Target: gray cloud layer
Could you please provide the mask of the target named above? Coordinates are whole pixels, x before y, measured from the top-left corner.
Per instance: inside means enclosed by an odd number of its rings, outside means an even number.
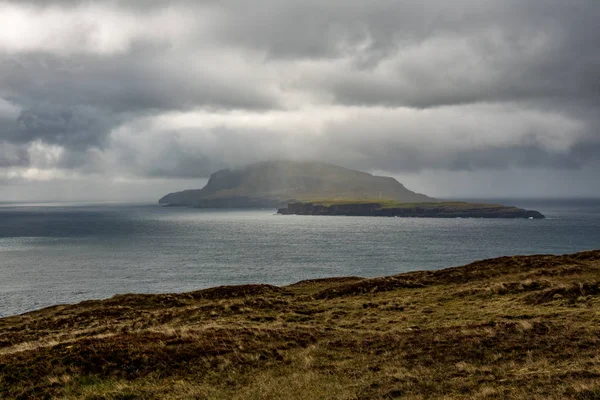
[[[600,6],[596,0],[534,0],[525,2],[515,0],[401,1],[302,1],[263,0],[255,4],[244,1],[105,1],[0,1],[0,181],[66,179],[70,176],[101,175],[102,179],[203,178],[217,168],[269,158],[289,157],[325,160],[353,167],[401,174],[432,170],[447,171],[501,170],[506,168],[576,170],[600,167],[600,120],[596,113],[600,102]]]

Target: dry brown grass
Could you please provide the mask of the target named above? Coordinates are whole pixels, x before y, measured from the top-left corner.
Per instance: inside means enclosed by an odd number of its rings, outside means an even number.
[[[423,271],[376,279],[344,278],[307,281],[281,288],[262,284],[215,288],[190,293],[155,295],[122,295],[103,301],[88,301],[76,305],[58,306],[18,316],[0,319],[0,398],[127,399],[369,399],[373,398],[558,399],[600,399],[600,250],[564,256],[504,257],[438,271]]]

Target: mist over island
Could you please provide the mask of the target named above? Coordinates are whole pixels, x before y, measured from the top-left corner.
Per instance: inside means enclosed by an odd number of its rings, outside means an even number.
[[[160,199],[158,203],[174,206],[211,207],[277,207],[292,201],[336,198],[337,199],[360,200],[385,199],[408,203],[437,201],[426,195],[416,193],[406,188],[394,178],[377,176],[367,173],[320,162],[278,160],[260,162],[238,168],[220,170],[213,173],[205,187],[197,190],[189,190],[168,194]]]

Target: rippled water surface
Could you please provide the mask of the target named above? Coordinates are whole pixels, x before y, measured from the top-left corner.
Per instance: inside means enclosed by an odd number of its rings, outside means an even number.
[[[544,253],[565,253],[600,247],[600,201],[538,202],[512,202],[516,205],[536,209],[547,215],[545,220],[436,219],[309,216],[276,216],[273,210],[201,210],[141,205],[0,205],[0,316],[16,314],[59,303],[71,303],[88,299],[105,298],[117,293],[135,292],[139,293],[180,292],[224,284],[257,283],[287,284],[304,279],[345,275],[378,276],[422,269],[435,269],[464,264],[474,260],[505,255]]]

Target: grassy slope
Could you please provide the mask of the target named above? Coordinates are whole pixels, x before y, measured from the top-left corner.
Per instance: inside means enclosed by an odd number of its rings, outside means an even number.
[[[309,281],[281,288],[267,285],[254,285],[215,288],[186,294],[144,295],[122,295],[106,300],[51,308],[19,316],[0,319],[0,398],[128,399],[177,398],[240,399],[274,399],[465,398],[600,399],[600,250],[566,256],[505,257],[439,271],[417,272],[376,279],[345,278]]]

